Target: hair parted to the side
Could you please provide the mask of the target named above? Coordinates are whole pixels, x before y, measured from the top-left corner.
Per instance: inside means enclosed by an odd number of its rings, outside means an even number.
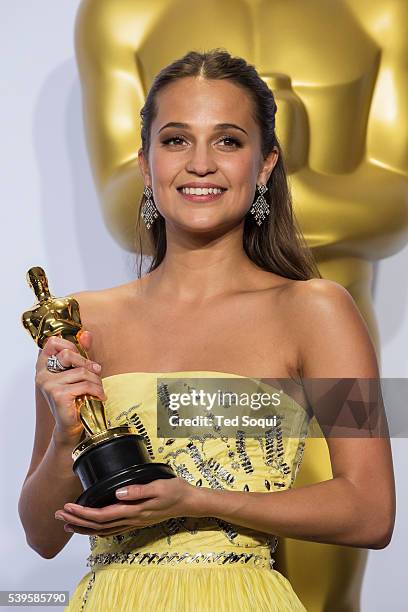
[[[311,251],[308,246],[294,214],[282,150],[275,133],[275,114],[277,109],[273,93],[258,74],[254,66],[247,63],[242,57],[233,57],[225,48],[217,48],[205,52],[191,51],[162,69],[155,78],[140,113],[142,121],[141,134],[143,152],[147,160],[149,154],[151,126],[157,114],[157,93],[170,83],[185,77],[199,77],[207,79],[225,79],[243,88],[251,98],[254,106],[254,117],[261,131],[262,152],[264,159],[276,147],[279,153],[279,157],[267,183],[268,191],[264,194],[270,209],[270,213],[259,227],[249,212],[245,216],[243,235],[243,248],[250,259],[261,268],[290,279],[303,280],[321,276]],[[153,257],[147,272],[151,272],[160,265],[166,254],[166,236],[165,219],[160,214],[149,230],[153,248]],[[141,211],[145,198],[144,194],[141,200],[137,225],[140,259],[138,274],[140,278],[143,257],[140,231]]]

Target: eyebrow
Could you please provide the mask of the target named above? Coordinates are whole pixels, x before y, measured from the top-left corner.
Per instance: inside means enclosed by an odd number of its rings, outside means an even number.
[[[248,135],[248,133],[241,127],[235,124],[231,123],[220,123],[216,124],[214,129],[236,129],[241,131]],[[169,122],[160,128],[157,133],[159,133],[163,130],[168,127],[173,127],[181,129],[187,129],[191,126],[188,124],[180,122]]]

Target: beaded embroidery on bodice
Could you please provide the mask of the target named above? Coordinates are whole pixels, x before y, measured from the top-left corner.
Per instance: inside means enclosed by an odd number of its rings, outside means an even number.
[[[102,379],[107,398],[105,406],[108,425],[113,427],[127,423],[133,426],[144,439],[151,459],[158,462],[169,463],[177,475],[194,485],[234,491],[271,492],[291,488],[302,459],[309,421],[308,413],[291,399],[288,404],[291,422],[291,437],[284,437],[279,419],[276,426],[267,428],[262,435],[250,437],[238,430],[235,437],[203,435],[192,435],[188,438],[157,438],[157,378],[244,378],[239,375],[212,371],[158,373],[132,372],[110,376]],[[148,527],[133,529],[123,534],[108,537],[90,536],[91,553],[87,561],[92,570],[111,563],[170,564],[189,562],[245,563],[273,567],[272,555],[278,543],[275,536],[228,523],[215,517],[196,518],[180,516]]]

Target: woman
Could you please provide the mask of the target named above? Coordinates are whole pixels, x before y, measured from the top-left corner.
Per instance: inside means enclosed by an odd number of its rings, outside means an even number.
[[[51,338],[40,353],[37,364],[37,423],[33,455],[20,500],[20,514],[29,544],[45,558],[55,557],[74,533],[91,536],[90,572],[84,576],[70,601],[69,610],[274,610],[305,610],[286,578],[272,568],[275,535],[364,548],[384,548],[391,539],[395,509],[393,472],[389,441],[384,438],[328,438],[334,479],[303,488],[291,489],[301,458],[307,412],[294,417],[291,439],[281,436],[271,458],[265,440],[233,438],[197,440],[197,436],[177,440],[155,437],[156,377],[272,377],[302,383],[303,378],[379,378],[378,365],[368,331],[350,295],[342,286],[320,277],[293,215],[282,153],[275,132],[276,107],[273,95],[252,66],[220,49],[205,53],[191,52],[162,70],[155,80],[142,110],[142,146],[138,158],[146,186],[141,215],[151,233],[155,253],[148,274],[130,283],[107,290],[76,294],[86,330],[80,338],[91,359],[86,361],[67,340]],[[81,485],[72,472],[71,452],[83,430],[74,406],[74,398],[87,392],[104,400],[110,424],[130,422],[143,431],[153,458],[171,463],[179,477],[117,491],[118,504],[99,509],[83,508],[72,503],[81,492]],[[48,372],[47,358],[55,354],[66,371]]]

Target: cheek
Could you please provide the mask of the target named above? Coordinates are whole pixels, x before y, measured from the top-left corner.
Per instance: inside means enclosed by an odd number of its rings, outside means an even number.
[[[171,184],[177,174],[183,166],[183,162],[181,156],[169,154],[159,149],[152,152],[150,160],[150,165],[152,174],[152,178],[158,188],[164,188],[170,184]]]
[[[231,154],[231,159],[226,158],[219,163],[233,188],[242,188],[251,184],[251,182],[256,180],[256,171],[253,157],[250,153],[246,152],[240,155],[232,156]]]

